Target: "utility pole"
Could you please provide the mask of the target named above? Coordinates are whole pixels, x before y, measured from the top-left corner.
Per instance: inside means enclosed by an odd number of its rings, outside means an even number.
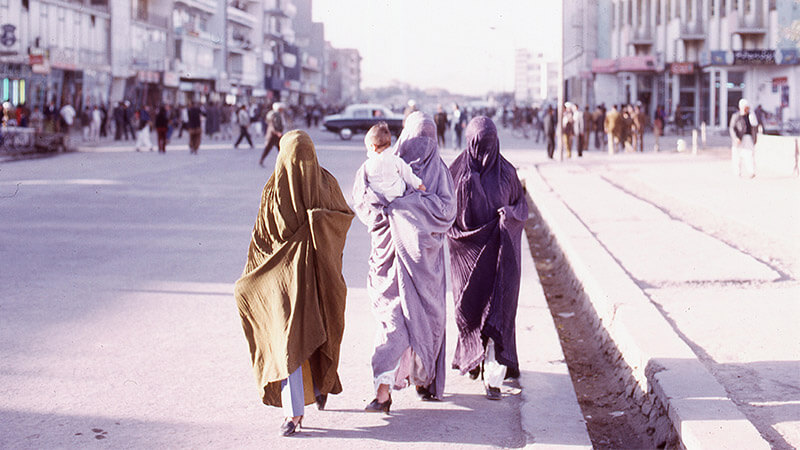
[[[564,31],[565,13],[566,2],[563,0],[561,2],[561,43],[559,63],[559,77],[558,97],[557,114],[556,135],[559,158],[559,161],[564,161],[564,152],[562,134],[563,106],[565,101],[564,58],[565,49],[564,42],[565,35]]]

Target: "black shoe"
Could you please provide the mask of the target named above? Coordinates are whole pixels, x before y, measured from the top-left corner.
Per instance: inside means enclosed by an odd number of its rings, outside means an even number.
[[[495,387],[487,386],[486,389],[486,397],[491,400],[500,400],[502,397],[501,393],[499,388]]]
[[[383,412],[389,415],[390,408],[392,401],[390,396],[388,400],[382,403],[376,398],[370,403],[365,407],[365,411],[370,412]]]
[[[480,376],[480,372],[481,372],[480,366],[478,366],[468,372],[471,380],[475,380]]]
[[[324,410],[327,400],[327,394],[320,394],[315,397],[316,403],[319,411]]]
[[[438,400],[430,391],[427,387],[420,386],[416,386],[416,391],[418,395],[422,401],[436,401]]]
[[[300,425],[302,421],[302,417],[296,425],[291,418],[287,418],[280,427],[279,432],[280,436],[290,436],[296,433],[300,429]]]
[[[513,367],[508,367],[506,373],[505,379],[517,379],[520,377],[520,373],[519,368]]]

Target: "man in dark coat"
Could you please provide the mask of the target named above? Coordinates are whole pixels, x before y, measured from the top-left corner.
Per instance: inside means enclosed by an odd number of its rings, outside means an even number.
[[[447,113],[443,109],[442,105],[438,105],[437,112],[434,117],[434,122],[436,126],[437,132],[437,141],[441,149],[445,147],[445,134],[448,127],[449,122],[447,117]]]
[[[198,105],[194,102],[191,102],[187,112],[188,114],[188,120],[187,125],[189,133],[189,142],[190,154],[197,154],[202,138],[202,122],[201,120],[202,112]]]
[[[548,107],[543,120],[543,127],[545,135],[547,146],[547,153],[549,158],[553,159],[554,152],[555,148],[555,131],[556,133],[555,124],[556,120],[552,106],[548,106]]]

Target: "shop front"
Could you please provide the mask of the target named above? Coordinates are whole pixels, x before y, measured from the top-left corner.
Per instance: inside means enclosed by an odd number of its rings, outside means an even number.
[[[614,104],[634,105],[640,102],[646,111],[651,111],[656,103],[655,91],[656,87],[656,69],[655,58],[651,55],[639,55],[635,56],[625,56],[614,59],[596,59],[592,61],[594,99],[597,104],[603,103],[607,106]]]
[[[203,104],[213,100],[210,96],[215,92],[214,85],[214,81],[210,80],[185,78],[182,77],[179,82],[178,89],[178,103],[183,104],[187,104],[191,101],[192,102]]]
[[[800,118],[800,98],[796,90],[792,90],[790,86],[797,86],[800,81],[797,70],[800,58],[796,49],[754,49],[733,51],[712,51],[705,54],[702,59],[703,71],[703,82],[709,107],[708,123],[715,128],[726,128],[732,115],[738,108],[739,99],[746,98],[755,110],[759,105],[763,111],[775,121],[782,122],[792,119]]]

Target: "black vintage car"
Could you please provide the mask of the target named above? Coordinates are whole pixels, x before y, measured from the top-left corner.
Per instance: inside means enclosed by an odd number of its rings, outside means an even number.
[[[346,107],[344,111],[339,114],[330,115],[323,118],[323,126],[329,131],[339,134],[341,139],[348,140],[356,133],[364,133],[371,127],[381,121],[386,122],[392,134],[399,136],[403,126],[403,119],[402,115],[396,114],[389,109],[381,105],[375,104],[355,104]]]

